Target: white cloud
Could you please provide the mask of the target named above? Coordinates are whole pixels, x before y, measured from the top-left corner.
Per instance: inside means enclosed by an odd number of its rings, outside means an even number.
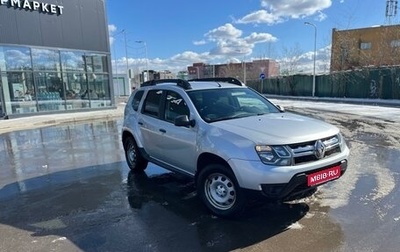
[[[113,45],[115,38],[114,40],[113,34],[113,32],[114,34],[116,30],[117,32],[117,27],[115,25],[111,24],[109,26],[108,24],[109,37],[110,45]]]
[[[277,40],[277,38],[272,35],[268,33],[256,33],[254,32],[248,36],[243,39],[247,40],[245,41],[251,44],[255,43],[270,42],[276,42]]]
[[[186,51],[175,55],[168,59],[148,59],[147,63],[150,69],[158,71],[168,70],[174,73],[184,70],[187,70],[187,67],[197,62],[202,62],[210,64],[223,64],[229,62],[240,62],[244,59],[245,55],[250,55],[252,51],[251,47],[247,46],[230,47],[226,44],[217,45],[211,52],[202,53],[198,53],[191,51]],[[320,74],[329,72],[330,66],[330,61],[331,47],[330,45],[317,50],[316,65],[316,73]],[[312,74],[313,70],[313,51],[311,51],[292,56],[297,58],[296,68],[299,73],[308,74]],[[137,72],[145,70],[146,64],[146,58],[129,58],[128,60],[130,68]],[[116,70],[115,66],[118,66],[117,73],[124,73],[126,69],[126,58],[124,57],[112,62],[114,71]],[[282,70],[284,67],[285,61],[293,61],[294,59],[283,58],[277,59],[282,65]]]
[[[198,62],[202,60],[208,56],[208,53],[206,53],[200,54],[195,52],[189,51],[185,51],[185,52],[178,54],[172,57],[171,60],[179,62],[187,62],[190,64],[192,64],[194,62]]]
[[[319,11],[319,13],[317,19],[318,21],[322,21],[326,19],[327,17],[328,16],[324,13]]]
[[[205,40],[201,40],[199,41],[193,41],[193,44],[196,45],[203,45],[207,43]]]
[[[223,39],[223,40],[227,39],[231,39],[240,37],[242,35],[242,31],[234,27],[232,24],[228,23],[224,25],[210,31],[205,34],[205,35],[209,40],[213,41],[217,41]]]
[[[108,26],[109,34],[110,34],[114,33],[117,29],[117,27],[115,25],[111,24],[109,25]]]
[[[254,23],[258,24],[261,23],[265,23],[270,25],[282,22],[286,19],[290,18],[297,19],[318,14],[320,20],[326,18],[326,15],[322,13],[322,10],[329,8],[332,4],[332,0],[305,0],[301,1],[285,0],[261,0],[261,7],[265,9],[259,10],[249,14],[237,20],[236,19],[236,23]]]
[[[243,33],[242,30],[237,29],[233,24],[227,23],[227,24],[211,30],[204,35],[209,42],[215,43],[215,47],[210,50],[209,54],[213,56],[228,56],[226,57],[241,55],[248,55],[252,53],[252,50],[257,43],[270,42],[274,42],[278,39],[272,35],[268,33],[257,33],[253,32],[248,36],[242,37]]]
[[[283,21],[281,17],[277,15],[267,12],[269,11],[263,10],[259,10],[249,14],[238,20],[236,20],[236,23],[246,24],[251,23],[261,23],[274,24],[279,23]]]
[[[304,16],[309,16],[314,14],[331,6],[332,4],[331,0],[305,0],[301,1],[285,0],[262,0],[262,6],[268,9],[272,12],[280,16],[284,16],[294,18],[298,18]]]

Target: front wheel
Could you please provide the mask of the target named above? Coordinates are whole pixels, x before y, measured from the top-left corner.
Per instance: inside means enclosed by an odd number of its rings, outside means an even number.
[[[140,172],[146,169],[148,162],[141,154],[133,137],[128,137],[124,140],[124,144],[125,154],[126,160],[129,167],[133,172]]]
[[[231,217],[240,215],[243,211],[246,204],[246,198],[243,191],[239,186],[235,177],[231,170],[221,164],[207,165],[203,170],[200,171],[197,181],[197,190],[200,197],[211,212],[220,217]]]

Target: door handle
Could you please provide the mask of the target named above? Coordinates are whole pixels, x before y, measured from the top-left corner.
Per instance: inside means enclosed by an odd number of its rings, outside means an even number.
[[[143,122],[138,122],[138,124],[142,126],[143,124]]]
[[[164,129],[159,129],[160,132],[165,133],[166,133],[166,130]]]

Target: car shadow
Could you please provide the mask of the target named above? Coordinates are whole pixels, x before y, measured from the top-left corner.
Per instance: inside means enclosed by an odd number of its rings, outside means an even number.
[[[12,239],[5,239],[0,246],[1,251],[20,251],[28,247],[34,250],[58,250],[69,251],[78,249],[84,251],[189,251],[218,251],[228,251],[248,247],[270,238],[289,229],[309,211],[308,205],[303,203],[293,204],[258,204],[250,207],[240,219],[221,219],[210,214],[197,196],[191,179],[156,167],[158,173],[148,176],[150,172],[136,174],[129,172],[125,162],[117,162],[108,164],[84,167],[52,173],[16,182],[0,187],[0,236],[5,237],[20,237],[19,243]]]
[[[147,204],[159,204],[167,211],[180,216],[193,226],[196,230],[200,245],[199,251],[207,250],[224,251],[229,251],[247,247],[253,245],[270,238],[291,228],[292,225],[304,217],[309,210],[309,206],[304,203],[287,203],[265,202],[260,201],[251,203],[242,216],[231,219],[227,219],[221,218],[211,215],[196,194],[194,184],[192,179],[185,176],[174,173],[166,173],[159,175],[148,176],[145,172],[137,173],[130,172],[128,175],[127,188],[127,197],[130,205],[134,212],[146,208]],[[172,219],[171,222],[165,222],[167,231],[176,229],[176,224]]]

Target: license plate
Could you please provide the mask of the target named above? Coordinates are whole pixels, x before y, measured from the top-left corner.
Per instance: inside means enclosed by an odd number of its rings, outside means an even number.
[[[309,186],[313,186],[324,183],[328,181],[333,180],[339,178],[341,174],[341,170],[340,166],[337,166],[330,168],[311,174],[307,176],[308,187]]]

